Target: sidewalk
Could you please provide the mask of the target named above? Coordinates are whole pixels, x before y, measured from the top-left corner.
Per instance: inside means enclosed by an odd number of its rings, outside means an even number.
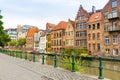
[[[22,59],[22,60],[17,58],[8,56],[3,54],[0,54],[0,80],[98,80],[97,77],[93,77],[84,75],[76,72],[75,73],[61,68],[55,68],[52,66],[45,65],[41,65],[41,63],[36,63],[28,61]]]

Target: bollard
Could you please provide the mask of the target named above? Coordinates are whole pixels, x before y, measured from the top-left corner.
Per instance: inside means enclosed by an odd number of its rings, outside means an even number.
[[[44,53],[42,53],[42,63],[44,66]]]
[[[34,52],[33,55],[33,62],[36,62],[36,57]]]
[[[29,59],[28,58],[27,51],[25,54],[25,60]]]
[[[55,54],[54,57],[54,68],[58,67],[57,66],[57,54]]]
[[[20,59],[22,59],[22,52],[20,52]]]
[[[102,72],[103,67],[102,64],[102,57],[99,57],[99,77],[97,78],[102,79],[103,79]]]
[[[73,54],[72,57],[72,72],[75,72],[75,60],[74,62],[75,58]]]

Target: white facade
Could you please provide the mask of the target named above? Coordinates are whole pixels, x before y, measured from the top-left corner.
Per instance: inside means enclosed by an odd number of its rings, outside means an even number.
[[[34,50],[36,50],[42,53],[42,52],[46,52],[46,36],[44,31],[40,31],[34,34]]]
[[[39,46],[40,52],[46,52],[46,35],[41,37],[40,36],[40,41]]]

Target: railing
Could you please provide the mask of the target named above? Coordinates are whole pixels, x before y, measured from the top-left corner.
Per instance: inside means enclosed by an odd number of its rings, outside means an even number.
[[[109,21],[110,20],[115,19],[120,17],[119,15],[120,13],[119,12],[115,12],[113,15],[113,13],[109,13],[108,16]]]
[[[79,65],[79,67],[81,66],[82,68],[87,67],[93,68],[97,69],[99,73],[97,74],[99,79],[103,79],[103,70],[107,70],[112,71],[120,72],[120,70],[109,69],[109,68],[104,67],[104,61],[108,61],[106,60],[111,61],[109,60],[114,61],[120,61],[120,59],[116,58],[106,58],[98,57],[100,58],[89,57],[85,57],[70,55],[60,54],[62,55],[57,54],[53,54],[41,53],[30,53],[26,52],[16,51],[5,50],[1,49],[0,52],[7,55],[18,58],[27,60],[35,62],[40,62],[43,66],[44,64],[53,65],[55,69],[57,67],[62,67],[68,69],[72,70],[70,71],[73,72],[77,71],[78,67]],[[92,64],[93,61],[96,61],[97,62],[97,66]]]

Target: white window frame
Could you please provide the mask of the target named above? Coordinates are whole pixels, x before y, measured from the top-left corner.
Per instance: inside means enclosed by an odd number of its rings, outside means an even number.
[[[113,54],[114,56],[118,56],[118,49],[116,48],[113,49]]]
[[[117,44],[118,42],[118,36],[117,35],[113,35],[113,44]]]
[[[111,37],[107,36],[105,38],[105,45],[109,45],[110,43],[110,38]]]

